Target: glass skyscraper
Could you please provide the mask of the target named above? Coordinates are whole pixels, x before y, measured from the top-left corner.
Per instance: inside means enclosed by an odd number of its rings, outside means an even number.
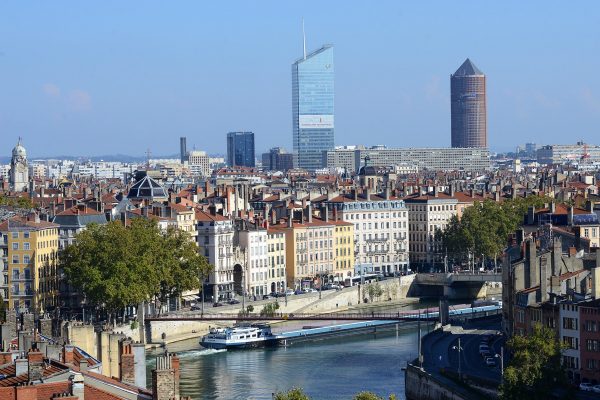
[[[255,154],[254,133],[250,132],[231,132],[227,134],[227,162],[228,166],[232,167],[236,166],[255,167]]]
[[[293,137],[294,166],[312,171],[316,169],[324,167],[324,152],[334,148],[334,77],[333,46],[326,45],[296,61],[292,66],[292,93]]]

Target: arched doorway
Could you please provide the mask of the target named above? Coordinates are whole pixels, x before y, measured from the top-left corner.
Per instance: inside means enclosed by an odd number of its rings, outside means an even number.
[[[269,292],[274,293],[278,292],[277,291],[276,287],[276,283],[274,282],[272,282],[271,285],[271,291]]]
[[[241,265],[237,263],[234,267],[233,273],[234,287],[234,292],[239,295],[243,295],[243,269]]]

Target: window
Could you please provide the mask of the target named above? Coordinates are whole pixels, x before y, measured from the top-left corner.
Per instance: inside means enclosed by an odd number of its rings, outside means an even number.
[[[25,264],[29,264],[30,262],[30,256],[28,255],[24,255],[23,258],[23,263]]]
[[[19,256],[17,255],[13,255],[12,259],[12,263],[14,264],[18,264],[19,262]]]
[[[19,237],[18,232],[12,232],[12,237],[13,239],[17,239]]]
[[[23,236],[26,240],[27,239],[30,237],[30,234],[27,230],[26,232],[24,232]]]
[[[14,242],[13,244],[12,242],[12,249],[14,250],[18,250],[19,248],[19,243]]]
[[[30,250],[30,243],[28,242],[26,242],[22,245],[24,246],[24,250]]]

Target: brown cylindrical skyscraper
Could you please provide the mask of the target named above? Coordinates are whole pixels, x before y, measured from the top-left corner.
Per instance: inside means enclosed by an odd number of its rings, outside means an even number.
[[[487,147],[486,90],[486,76],[468,59],[467,59],[451,77],[451,147]]]

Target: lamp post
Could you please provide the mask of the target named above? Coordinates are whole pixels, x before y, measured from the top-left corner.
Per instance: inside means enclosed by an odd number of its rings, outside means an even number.
[[[504,369],[504,346],[501,346],[501,350],[500,355],[497,354],[493,357],[501,359],[500,360],[501,374],[501,378],[503,381]]]
[[[458,350],[458,370],[459,378],[460,380],[461,374],[461,350],[463,350],[461,346],[461,340],[459,336],[458,340],[458,344],[457,346],[453,346],[452,349],[457,350]]]

